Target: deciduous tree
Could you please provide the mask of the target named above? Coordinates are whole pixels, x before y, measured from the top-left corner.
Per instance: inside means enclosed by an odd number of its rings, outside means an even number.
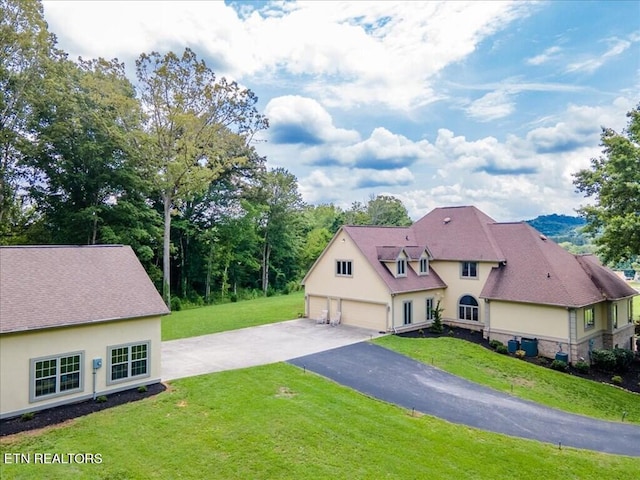
[[[620,134],[609,128],[604,128],[600,138],[604,153],[599,157],[591,159],[591,167],[580,171],[574,174],[574,183],[578,191],[595,200],[594,204],[581,207],[579,211],[587,220],[586,230],[595,236],[595,241],[605,262],[609,263],[635,259],[640,253],[640,105],[627,114],[629,120],[627,128]]]

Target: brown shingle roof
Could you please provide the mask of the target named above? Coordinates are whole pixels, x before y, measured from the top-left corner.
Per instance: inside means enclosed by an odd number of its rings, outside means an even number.
[[[496,223],[493,219],[473,206],[462,206],[460,207],[444,207],[435,209],[413,224],[412,228],[416,237],[426,244],[435,259],[444,260],[494,261],[501,261],[505,259],[504,255],[494,241],[489,232],[489,225]]]
[[[426,275],[421,276],[415,273],[411,267],[407,267],[407,277],[396,278],[386,267],[382,261],[394,261],[402,249],[408,247],[415,247],[417,242],[411,227],[386,227],[364,226],[344,226],[343,231],[348,234],[370,263],[388,287],[391,293],[397,293],[432,289],[446,287],[446,285],[433,269]],[[386,258],[379,258],[380,253]]]
[[[168,310],[131,248],[127,246],[80,246],[0,247],[0,333],[5,333],[84,324],[105,321],[168,314]]]
[[[507,259],[506,264],[492,270],[480,296],[484,298],[521,302],[578,307],[600,302],[605,299],[622,298],[636,293],[627,284],[596,262],[595,257],[588,260],[584,257],[577,257],[545,237],[527,223],[493,223],[489,228],[491,235]],[[607,286],[603,290],[594,280],[596,278]],[[591,273],[584,267],[585,263],[591,269]]]

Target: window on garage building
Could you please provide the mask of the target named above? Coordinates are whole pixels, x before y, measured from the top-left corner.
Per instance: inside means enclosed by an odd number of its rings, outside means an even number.
[[[479,321],[479,313],[478,302],[472,295],[466,295],[460,298],[459,305],[459,319],[466,320]]]
[[[132,378],[149,376],[149,342],[139,343],[109,347],[108,355],[109,361],[109,374],[108,383],[111,383],[128,380]]]
[[[350,260],[337,260],[336,263],[336,275],[339,276],[352,276],[352,261]]]
[[[82,382],[81,373],[83,353],[74,353],[36,359],[31,360],[31,402],[42,398],[73,393],[82,390]]]

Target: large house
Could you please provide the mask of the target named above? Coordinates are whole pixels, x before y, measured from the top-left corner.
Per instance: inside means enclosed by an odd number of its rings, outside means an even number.
[[[325,314],[329,319],[339,317],[342,323],[388,332],[416,329],[431,324],[435,307],[441,307],[444,324],[482,331],[485,337],[506,342],[511,339],[536,341],[540,354],[550,357],[561,351],[569,355],[569,361],[587,358],[590,350],[617,346],[635,349],[632,316],[632,297],[638,293],[591,255],[572,255],[526,223],[498,223],[474,206],[436,208],[409,227],[345,226],[339,230],[303,280],[307,316],[317,318]]]
[[[83,400],[160,381],[161,317],[169,312],[130,246],[40,246],[0,247],[0,418],[6,418],[59,405]]]

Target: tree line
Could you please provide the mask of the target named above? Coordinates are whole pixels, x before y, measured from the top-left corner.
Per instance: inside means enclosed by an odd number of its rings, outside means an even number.
[[[267,169],[266,160],[255,148],[254,135],[268,128],[268,119],[258,111],[256,93],[224,78],[220,78],[188,47],[181,53],[142,53],[135,62],[136,85],[125,76],[125,66],[116,59],[71,60],[58,46],[44,19],[42,5],[36,0],[1,0],[0,14],[0,244],[130,244],[169,305],[178,306],[180,298],[199,303],[249,294],[266,294],[297,289],[301,279],[341,224],[410,225],[406,208],[393,196],[372,196],[366,203],[356,202],[347,211],[333,205],[305,205],[298,190],[297,179],[284,168]]]

